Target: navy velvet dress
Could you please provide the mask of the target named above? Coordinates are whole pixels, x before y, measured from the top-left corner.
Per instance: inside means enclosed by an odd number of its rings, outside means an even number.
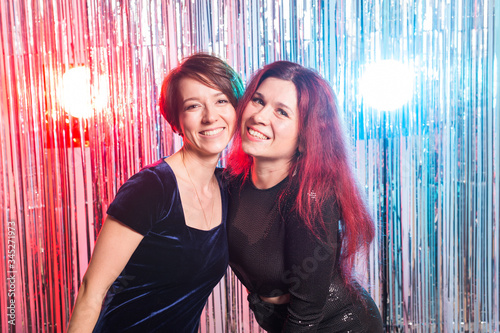
[[[228,201],[226,191],[222,188],[218,169],[216,173],[221,188],[222,210],[223,214],[221,225],[207,231],[192,228],[186,225],[175,175],[169,165],[162,159],[131,177],[119,190],[107,213],[131,228],[145,236],[122,272],[108,291],[94,332],[197,332],[202,311],[208,297],[225,272],[228,264],[227,239],[225,227]]]

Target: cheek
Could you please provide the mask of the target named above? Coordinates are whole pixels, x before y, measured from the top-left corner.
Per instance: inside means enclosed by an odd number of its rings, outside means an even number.
[[[235,133],[237,126],[237,120],[236,116],[234,116],[232,117],[226,121],[230,136],[233,136]]]
[[[250,103],[245,107],[245,108],[242,113],[241,116],[242,123],[246,122],[251,116],[252,115],[254,111]]]
[[[234,127],[236,126],[237,117],[235,109],[232,107],[230,107],[227,113],[227,122],[229,126]]]
[[[280,137],[285,138],[288,140],[292,140],[293,142],[293,139],[298,137],[297,129],[293,126],[290,126],[290,124],[283,123],[279,123],[274,126],[274,128],[275,132],[280,135]]]
[[[248,119],[249,118],[245,116],[245,113],[243,113],[241,117],[240,124],[240,128],[241,132],[245,132],[246,128],[246,123]]]
[[[179,127],[183,133],[186,126],[187,121],[187,117],[183,114],[180,114],[178,119]]]
[[[285,149],[290,150],[294,150],[297,148],[298,144],[298,128],[294,126],[290,126],[284,125],[279,127],[275,128],[276,131],[279,131],[281,140],[280,139],[281,143]]]
[[[253,111],[250,105],[248,105],[244,110],[242,114],[241,115],[240,128],[242,132],[242,133],[246,131],[246,124],[247,122],[251,117],[253,113]]]
[[[184,112],[186,113],[182,113],[179,117],[179,122],[181,126],[182,127],[191,127],[196,123],[199,121],[199,117],[197,113],[193,112]]]

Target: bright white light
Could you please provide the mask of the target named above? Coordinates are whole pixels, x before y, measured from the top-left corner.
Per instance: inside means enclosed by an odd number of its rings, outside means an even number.
[[[78,118],[89,118],[93,113],[94,108],[100,110],[106,106],[108,99],[107,94],[108,88],[107,81],[104,76],[99,76],[99,93],[94,96],[91,95],[90,75],[90,69],[86,67],[76,67],[67,71],[63,76],[62,82],[61,101],[64,110],[72,116]]]
[[[408,67],[401,63],[393,60],[384,60],[379,62],[367,65],[360,80],[360,90],[365,104],[379,110],[388,111],[394,110],[399,108],[412,99],[413,91],[413,73]]]

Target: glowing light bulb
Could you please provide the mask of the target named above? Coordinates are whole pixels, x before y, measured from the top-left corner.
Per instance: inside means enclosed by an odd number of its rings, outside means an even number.
[[[86,67],[74,67],[66,72],[63,76],[61,92],[62,96],[61,100],[64,110],[72,116],[78,118],[87,118],[92,116],[94,109],[99,110],[105,107],[108,100],[106,92],[108,86],[104,76],[99,76],[99,91],[94,97],[91,93],[90,76],[90,69]]]
[[[408,67],[401,63],[393,60],[384,60],[379,62],[368,65],[367,66],[360,80],[360,91],[365,104],[379,110],[386,111],[391,111],[399,108],[411,100],[413,93],[413,80],[414,74]]]

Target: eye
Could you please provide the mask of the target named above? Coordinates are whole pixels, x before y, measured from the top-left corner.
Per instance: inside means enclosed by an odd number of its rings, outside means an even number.
[[[220,99],[215,103],[220,104],[226,104],[230,102],[226,99]]]
[[[186,111],[194,109],[200,106],[197,104],[190,104],[192,105],[187,105],[184,110]]]
[[[277,113],[280,115],[284,116],[288,118],[289,116],[287,112],[282,109],[277,109]]]
[[[264,103],[262,99],[258,97],[254,97],[253,99],[252,97],[252,102],[256,103],[257,104],[264,105]]]

